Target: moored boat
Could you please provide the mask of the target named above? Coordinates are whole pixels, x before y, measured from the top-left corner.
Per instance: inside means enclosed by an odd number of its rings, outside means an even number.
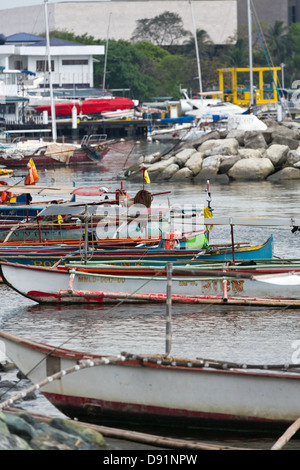
[[[121,266],[145,266],[153,264],[157,267],[164,267],[167,262],[180,263],[218,262],[237,261],[270,260],[273,255],[273,237],[271,236],[264,243],[256,245],[245,245],[237,243],[232,246],[228,245],[212,245],[204,249],[195,247],[191,249],[184,240],[175,248],[166,248],[164,239],[153,237],[149,239],[137,238],[92,240],[88,242],[88,249],[86,254],[89,259],[100,262],[114,262]],[[34,243],[29,241],[20,243],[10,242],[0,244],[0,258],[16,263],[40,266],[51,266],[63,258],[66,262],[70,258],[76,262],[81,262],[84,256],[83,230],[81,239],[76,242],[64,238],[60,244],[55,240],[43,240]],[[41,233],[37,232],[38,238]]]
[[[57,117],[67,117],[72,116],[72,111],[75,106],[77,111],[77,115],[89,115],[96,116],[100,117],[102,112],[110,112],[120,110],[127,110],[132,108],[136,103],[128,98],[106,97],[101,98],[93,99],[88,99],[80,101],[71,101],[55,104],[55,113]],[[49,116],[51,116],[51,105],[49,104],[39,106],[35,106],[35,110],[40,113],[47,111]]]
[[[8,144],[5,148],[0,149],[0,164],[12,168],[25,167],[31,158],[33,158],[37,166],[44,168],[48,166],[67,166],[82,163],[92,163],[99,162],[108,152],[113,141],[106,141],[103,136],[99,136],[99,141],[92,144],[89,142],[87,137],[84,137],[82,143],[77,145],[64,143],[41,141],[27,141]]]
[[[0,330],[0,347],[7,357],[12,360],[25,376],[40,389],[46,398],[65,415],[83,421],[112,426],[117,424],[124,428],[145,430],[149,425],[152,429],[167,429],[171,426],[174,433],[181,428],[197,431],[204,428],[221,432],[225,435],[232,431],[253,432],[272,435],[280,430],[284,430],[300,416],[299,394],[300,386],[299,365],[252,365],[169,356],[164,354],[142,355],[122,353],[114,357],[103,356],[87,352],[73,351],[16,336]],[[9,400],[1,404],[2,408],[9,405]]]
[[[88,264],[79,265],[75,264],[47,267],[31,266],[0,261],[0,275],[6,284],[24,296],[39,303],[97,303],[114,302],[122,300],[129,302],[166,302],[166,291],[167,279],[166,270],[161,268],[153,269],[151,273],[141,274],[140,269],[130,272],[119,269],[118,274],[106,271],[107,266]],[[296,307],[300,306],[300,272],[289,266],[283,271],[279,273],[260,273],[258,269],[249,272],[235,272],[220,270],[191,269],[187,267],[176,267],[172,274],[172,301],[183,303],[213,303],[226,304],[233,303],[243,305],[251,304],[266,305],[284,305]]]

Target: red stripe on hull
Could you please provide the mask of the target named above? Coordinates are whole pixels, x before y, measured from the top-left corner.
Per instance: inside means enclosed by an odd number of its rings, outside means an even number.
[[[109,425],[115,423],[120,423],[124,427],[132,425],[137,426],[144,429],[150,426],[163,427],[171,425],[175,427],[190,426],[195,430],[206,429],[219,429],[225,426],[227,431],[225,432],[244,429],[249,432],[256,429],[256,432],[269,433],[278,432],[279,429],[286,429],[288,423],[284,422],[276,422],[249,416],[241,418],[239,415],[229,415],[217,413],[209,413],[198,411],[194,411],[128,403],[110,402],[92,398],[77,397],[55,394],[44,392],[44,396],[58,409],[67,416],[83,421],[101,425]]]
[[[59,302],[70,303],[76,301],[76,303],[84,302],[85,303],[102,303],[104,299],[104,296],[99,295],[99,293],[94,296],[90,295],[91,296],[85,296],[84,294],[80,296],[72,297],[72,295],[68,296],[62,296],[58,294],[54,294],[37,291],[30,291],[25,295],[33,300],[37,301],[41,301],[51,303],[51,301],[55,302]]]

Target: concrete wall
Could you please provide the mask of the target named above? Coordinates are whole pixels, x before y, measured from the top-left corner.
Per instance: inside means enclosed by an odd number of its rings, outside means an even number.
[[[177,13],[182,18],[185,30],[193,32],[193,27],[191,10],[188,0],[136,1],[125,1],[72,2],[48,4],[49,30],[65,30],[81,35],[86,33],[98,39],[106,39],[109,19],[111,13],[109,33],[109,38],[130,40],[138,19],[151,18],[166,11]],[[197,0],[192,2],[195,20],[196,28],[205,30],[215,44],[224,44],[228,38],[234,35],[237,30],[237,0]],[[25,7],[2,10],[0,17],[0,32],[5,36],[20,32],[25,32],[39,35],[45,32],[44,5],[41,0],[41,5],[33,7]]]
[[[300,21],[300,0],[252,0],[251,3],[253,6],[253,13],[255,18],[268,24],[272,26],[274,25],[275,21],[283,21],[285,25],[289,25],[289,7],[295,7],[296,11],[296,21]],[[239,26],[247,25],[247,0],[238,0],[238,22]]]

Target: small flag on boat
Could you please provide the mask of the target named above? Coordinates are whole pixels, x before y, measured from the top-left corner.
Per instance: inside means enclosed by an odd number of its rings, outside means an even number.
[[[203,211],[204,214],[204,218],[212,218],[213,216],[211,209],[209,207],[205,207]],[[212,231],[213,225],[207,226],[209,225],[206,225],[206,229],[210,231],[211,229]]]
[[[39,175],[38,175],[36,167],[34,162],[32,158],[30,158],[29,162],[28,162],[31,167],[32,171],[32,175],[34,180],[34,183],[37,183],[39,180]],[[32,184],[31,182],[30,184]]]
[[[151,182],[147,171],[145,168],[144,173],[144,178],[146,182],[150,184],[150,182]]]

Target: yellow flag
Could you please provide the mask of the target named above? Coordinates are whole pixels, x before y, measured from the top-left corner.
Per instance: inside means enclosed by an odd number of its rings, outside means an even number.
[[[204,215],[204,218],[211,218],[213,217],[212,212],[209,207],[205,207],[203,211]],[[211,229],[212,231],[213,225],[207,226],[209,225],[206,225],[206,229],[210,231]]]
[[[29,162],[32,167],[36,169],[36,168],[35,164],[32,158],[30,158]]]
[[[144,170],[144,178],[146,182],[150,184],[151,181],[150,180],[147,170]]]

